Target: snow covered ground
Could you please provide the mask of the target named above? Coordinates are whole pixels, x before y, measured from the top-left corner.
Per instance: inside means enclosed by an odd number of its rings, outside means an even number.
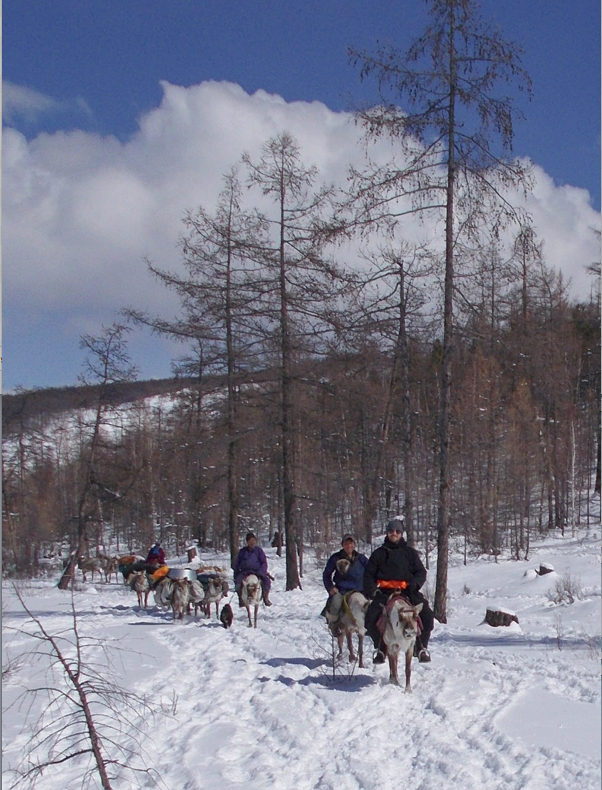
[[[600,528],[571,537],[550,536],[535,545],[528,561],[492,560],[452,561],[449,573],[448,625],[434,624],[431,665],[413,664],[412,695],[388,684],[386,666],[372,666],[370,648],[364,670],[344,662],[333,669],[331,640],[320,612],[325,599],[319,564],[307,554],[303,589],[284,593],[284,561],[266,549],[274,580],[271,609],[261,608],[258,630],[248,629],[243,611],[235,607],[233,628],[225,630],[218,621],[191,617],[173,624],[171,615],[154,607],[139,609],[133,592],[117,582],[78,584],[74,598],[84,657],[119,686],[147,698],[155,713],[134,701],[120,703],[118,742],[131,750],[128,766],[152,766],[159,777],[111,767],[113,790],[149,786],[185,790],[389,790],[405,786],[417,790],[568,790],[598,790],[600,783]],[[58,673],[47,668],[48,660],[28,653],[35,641],[25,633],[33,630],[9,583],[3,583],[3,788],[15,781],[11,770],[26,758],[43,705],[18,698],[24,688],[43,683],[56,688]],[[51,634],[71,634],[71,593],[59,591],[52,580],[19,584],[26,604]],[[95,774],[85,778],[86,757],[48,768],[35,785],[44,790],[101,786]],[[496,605],[516,614],[520,625],[495,629],[483,623],[486,607]],[[576,589],[578,598],[571,604],[553,603],[555,587],[568,585]],[[542,563],[550,563],[556,571],[542,577],[533,572]],[[202,561],[227,565],[225,557],[202,556]],[[52,732],[49,719],[34,740]],[[186,565],[182,558],[170,558],[173,565]],[[434,586],[434,569],[430,569],[428,586]]]

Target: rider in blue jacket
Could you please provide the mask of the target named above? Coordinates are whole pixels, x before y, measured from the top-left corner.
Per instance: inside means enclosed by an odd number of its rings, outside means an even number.
[[[354,590],[363,591],[364,570],[368,561],[367,557],[355,550],[355,541],[353,535],[347,534],[342,538],[342,549],[332,554],[328,560],[323,573],[323,582],[329,597],[322,613],[328,619],[336,619],[341,609],[344,594]]]

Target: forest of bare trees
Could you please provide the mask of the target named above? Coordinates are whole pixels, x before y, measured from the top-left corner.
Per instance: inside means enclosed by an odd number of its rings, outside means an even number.
[[[588,523],[591,498],[600,492],[600,299],[573,302],[561,277],[549,269],[527,215],[512,205],[507,195],[529,187],[529,172],[508,156],[512,137],[512,105],[492,92],[498,81],[530,87],[515,50],[481,24],[468,0],[432,2],[432,25],[408,52],[351,53],[366,79],[376,78],[383,96],[382,106],[358,114],[368,140],[388,136],[398,159],[349,174],[347,193],[326,187],[293,138],[284,131],[267,141],[258,159],[245,154],[227,175],[216,206],[186,213],[178,266],[172,272],[148,262],[157,282],[177,295],[181,308],[176,318],[150,315],[130,305],[123,319],[181,340],[184,348],[169,395],[118,403],[111,387],[133,376],[121,323],[86,341],[92,400],[87,410],[64,412],[30,408],[34,393],[21,393],[3,421],[3,552],[5,573],[34,573],[43,555],[60,547],[65,558],[87,553],[143,550],[156,537],[178,553],[192,541],[234,554],[244,531],[252,527],[266,541],[277,529],[284,539],[287,590],[302,586],[303,546],[332,546],[348,530],[370,545],[390,514],[404,513],[409,537],[427,560],[438,551],[435,615],[446,621],[446,558],[451,545],[467,553],[528,555],[531,534]],[[409,231],[427,211],[441,218],[441,237],[428,245]],[[355,239],[361,253],[347,260],[350,239]]]
[[[459,325],[454,362],[456,389],[450,424],[451,540],[468,553],[510,551],[516,558],[527,556],[531,534],[588,523],[588,508],[595,490],[598,453],[600,379],[599,308],[596,303],[569,304],[556,278],[550,274],[529,285],[532,307],[524,317],[519,299],[507,297],[495,328],[479,314]],[[5,573],[34,573],[43,555],[62,546],[65,558],[86,524],[86,552],[141,551],[157,536],[179,553],[192,541],[222,550],[229,550],[229,493],[228,390],[226,377],[200,373],[194,387],[174,379],[173,395],[115,405],[100,403],[99,437],[95,434],[96,410],[74,412],[68,427],[65,414],[40,411],[22,421],[16,409],[3,431],[3,552]],[[293,470],[295,478],[296,544],[333,545],[349,529],[369,542],[391,513],[404,512],[412,502],[412,538],[427,560],[436,546],[438,472],[437,459],[437,381],[442,345],[410,331],[407,342],[408,367],[407,388],[389,349],[379,347],[369,334],[352,350],[333,350],[319,357],[296,357],[292,368],[295,413]],[[237,539],[251,526],[264,540],[284,525],[278,368],[237,372],[234,386],[237,393],[234,476],[237,488]],[[409,403],[411,451],[404,453]],[[14,395],[25,405],[29,394]]]

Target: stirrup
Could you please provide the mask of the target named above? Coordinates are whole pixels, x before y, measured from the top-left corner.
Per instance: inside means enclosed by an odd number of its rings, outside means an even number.
[[[382,664],[386,661],[386,656],[384,652],[380,649],[375,652],[375,653],[373,657],[373,664]]]
[[[431,659],[429,651],[425,648],[421,648],[421,649],[418,654],[418,659],[420,663],[427,663],[431,661]]]

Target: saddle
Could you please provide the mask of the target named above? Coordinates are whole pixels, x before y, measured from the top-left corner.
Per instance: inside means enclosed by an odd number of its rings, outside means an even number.
[[[358,591],[352,590],[340,594],[342,595],[342,603],[339,610],[336,614],[330,613],[329,606],[331,599],[329,599],[321,613],[326,619],[328,624],[331,628],[336,628],[340,620],[344,614],[348,614],[355,625],[357,625],[354,618],[349,605],[349,599]]]

